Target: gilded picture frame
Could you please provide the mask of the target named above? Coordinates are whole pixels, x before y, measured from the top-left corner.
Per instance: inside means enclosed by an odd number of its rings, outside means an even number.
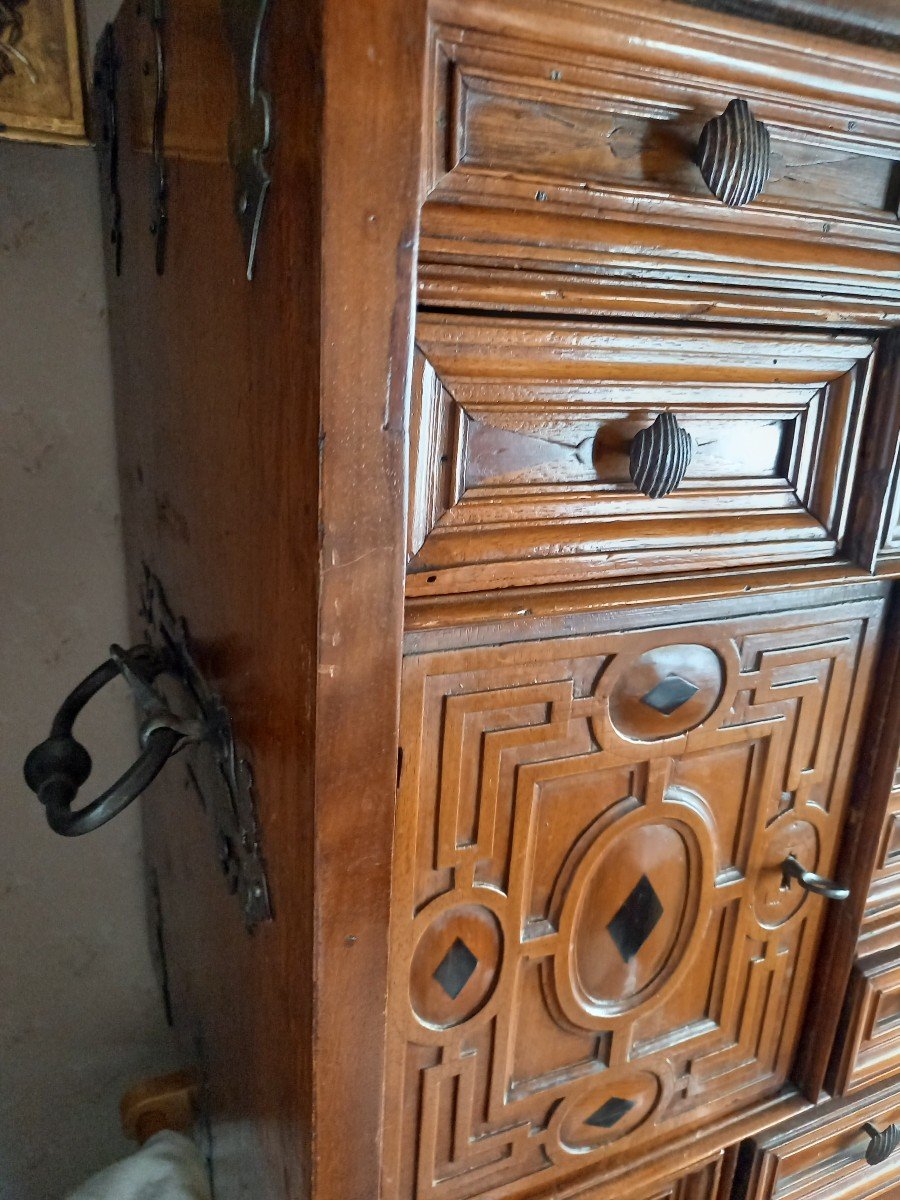
[[[76,0],[0,0],[0,138],[84,145],[87,141],[82,64],[80,16]]]

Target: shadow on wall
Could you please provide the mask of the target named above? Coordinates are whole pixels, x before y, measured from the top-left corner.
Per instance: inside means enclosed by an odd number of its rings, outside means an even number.
[[[92,152],[0,143],[0,489],[0,761],[3,831],[0,841],[0,1200],[56,1200],[82,1179],[130,1149],[119,1132],[117,1107],[120,1094],[138,1079],[177,1066],[147,948],[137,809],[88,837],[69,841],[52,834],[20,774],[27,749],[46,735],[52,713],[73,685],[106,656],[109,643],[127,638],[118,509],[96,164]],[[136,734],[126,693],[108,687],[78,727],[96,762],[96,781],[110,780],[132,759]]]

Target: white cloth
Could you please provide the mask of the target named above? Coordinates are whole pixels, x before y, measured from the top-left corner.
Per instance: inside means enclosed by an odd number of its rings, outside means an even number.
[[[194,1143],[183,1135],[169,1131],[163,1131],[151,1137],[139,1151],[95,1176],[69,1196],[67,1200],[211,1200],[205,1165]]]

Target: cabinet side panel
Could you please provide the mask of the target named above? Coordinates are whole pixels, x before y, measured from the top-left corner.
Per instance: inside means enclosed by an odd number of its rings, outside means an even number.
[[[166,134],[168,232],[163,274],[157,274],[152,149],[155,47],[146,12],[127,4],[117,22],[121,275],[110,254],[110,290],[125,531],[135,636],[143,634],[137,606],[145,565],[161,580],[172,610],[187,621],[199,666],[231,710],[237,736],[250,748],[275,920],[249,935],[221,876],[213,825],[180,761],[169,765],[145,804],[146,841],[172,1008],[187,1057],[195,1057],[204,1076],[216,1197],[291,1200],[309,1193],[311,1125],[313,763],[317,558],[319,207],[319,15],[315,5],[271,4],[263,39],[259,82],[274,96],[274,136],[267,163],[273,181],[262,225],[254,280],[247,282],[244,252],[233,210],[234,178],[228,159],[228,125],[238,105],[234,71],[218,0],[199,0],[195,5],[168,5],[163,35],[168,91]]]

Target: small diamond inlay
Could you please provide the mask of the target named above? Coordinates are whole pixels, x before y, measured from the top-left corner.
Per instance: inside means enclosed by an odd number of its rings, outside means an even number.
[[[640,879],[607,926],[609,932],[623,960],[628,963],[637,955],[653,931],[663,914],[663,906],[646,875],[642,875]]]
[[[635,1102],[621,1097],[611,1097],[585,1120],[585,1124],[599,1128],[611,1128],[621,1120],[635,1106]]]
[[[433,977],[451,999],[456,999],[470,979],[478,964],[478,960],[468,947],[459,937],[454,942],[434,972]]]
[[[642,698],[642,702],[650,707],[667,716],[673,713],[696,694],[700,689],[694,684],[680,676],[672,674],[659,682],[647,693]]]

